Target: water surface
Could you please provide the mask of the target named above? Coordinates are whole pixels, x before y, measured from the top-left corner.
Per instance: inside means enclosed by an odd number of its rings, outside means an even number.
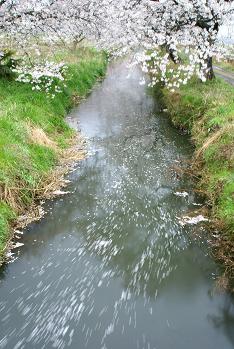
[[[25,245],[19,250],[19,258],[13,263],[2,267],[0,277],[0,349],[49,349],[53,348],[92,349],[198,349],[234,349],[234,313],[233,300],[228,293],[218,293],[214,291],[215,279],[219,272],[216,264],[209,256],[204,232],[199,228],[182,227],[177,218],[198,207],[199,202],[192,191],[191,182],[181,178],[173,170],[173,166],[184,166],[192,153],[192,147],[187,137],[180,135],[161,112],[157,102],[139,83],[141,72],[135,67],[130,75],[125,62],[111,65],[106,78],[80,106],[71,113],[69,121],[73,127],[79,127],[88,140],[89,156],[71,175],[70,194],[45,205],[48,213],[41,222],[32,224],[25,232],[22,241]],[[174,194],[185,190],[190,194],[186,197],[180,197]]]

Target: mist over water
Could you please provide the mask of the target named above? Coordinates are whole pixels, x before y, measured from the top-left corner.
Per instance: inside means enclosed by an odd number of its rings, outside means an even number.
[[[181,226],[178,218],[199,207],[199,199],[193,194],[191,181],[178,177],[172,166],[185,166],[193,150],[188,138],[179,134],[160,110],[157,100],[139,82],[142,73],[136,66],[130,74],[125,62],[111,64],[106,78],[78,108],[74,109],[67,119],[73,127],[81,128],[88,141],[89,155],[70,176],[71,183],[68,188],[70,194],[46,204],[47,215],[41,222],[32,224],[25,232],[22,241],[25,245],[20,249],[19,258],[13,263],[2,267],[0,277],[0,349],[48,349],[52,348],[93,349],[195,349],[199,348],[214,349],[234,349],[234,299],[227,293],[218,293],[214,291],[215,279],[220,271],[209,255],[209,248],[206,243],[206,232],[199,227]],[[186,197],[175,195],[185,191],[189,193]]]

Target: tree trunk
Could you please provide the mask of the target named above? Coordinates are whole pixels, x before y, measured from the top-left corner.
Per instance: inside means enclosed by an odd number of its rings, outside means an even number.
[[[79,43],[81,43],[84,39],[84,37],[75,37],[75,39],[73,41],[72,47],[72,51],[75,51],[77,48]]]
[[[167,44],[166,46],[166,50],[169,55],[170,58],[173,63],[176,64],[181,63],[181,58],[176,55],[175,51],[171,49]]]
[[[205,76],[207,80],[211,80],[215,78],[214,70],[213,69],[213,61],[212,57],[208,57],[206,61],[206,69]]]

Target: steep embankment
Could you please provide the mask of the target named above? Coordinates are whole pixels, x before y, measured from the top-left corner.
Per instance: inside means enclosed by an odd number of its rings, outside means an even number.
[[[43,190],[45,182],[49,183],[49,179],[64,149],[68,148],[71,141],[74,137],[74,133],[65,122],[64,117],[67,111],[78,98],[85,96],[98,78],[104,75],[106,67],[106,58],[103,53],[99,53],[91,49],[81,49],[74,53],[63,52],[58,54],[68,65],[68,77],[67,86],[62,93],[57,94],[54,99],[48,98],[45,93],[32,91],[31,86],[13,81],[0,80],[0,261],[7,243],[11,235],[10,228],[12,221],[21,213],[31,205]]]
[[[220,228],[223,238],[221,244],[226,246],[224,255],[220,250],[220,257],[225,259],[233,266],[234,236],[234,88],[227,83],[218,78],[213,81],[205,83],[201,83],[196,80],[191,81],[188,85],[184,86],[176,93],[170,93],[164,89],[164,98],[175,126],[189,130],[196,147],[196,152],[194,156],[194,169],[199,178],[198,185],[202,191],[206,194],[208,204],[211,208],[212,219],[216,222],[216,227]]]

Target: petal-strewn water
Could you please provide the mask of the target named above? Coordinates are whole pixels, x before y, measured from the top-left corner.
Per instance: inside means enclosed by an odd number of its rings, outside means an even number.
[[[44,206],[48,213],[42,221],[31,225],[24,233],[19,250],[19,258],[13,263],[2,267],[0,277],[0,349],[49,349],[53,348],[92,349],[229,349],[234,348],[234,313],[233,300],[228,293],[217,294],[214,289],[215,279],[219,272],[216,263],[209,257],[204,230],[195,225],[180,224],[183,216],[188,216],[188,211],[199,208],[199,201],[194,194],[189,180],[183,179],[172,169],[176,166],[185,166],[192,153],[192,147],[187,137],[180,135],[172,126],[166,116],[159,112],[157,101],[139,82],[142,74],[136,66],[128,79],[129,71],[124,62],[111,65],[106,78],[78,108],[74,110],[69,117],[70,124],[81,129],[88,140],[89,156],[70,176],[69,193]]]

